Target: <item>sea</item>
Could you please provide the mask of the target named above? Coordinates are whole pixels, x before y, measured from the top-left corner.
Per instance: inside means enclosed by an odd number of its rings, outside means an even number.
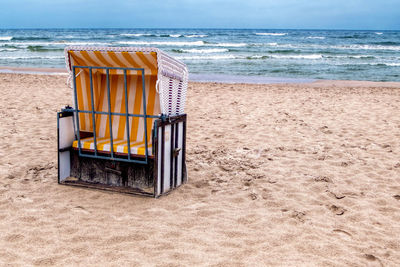
[[[273,82],[305,82],[318,79],[343,80],[400,81],[400,31],[331,30],[252,29],[0,29],[0,66],[35,68],[65,68],[63,48],[69,45],[94,46],[112,46],[157,47],[187,64],[191,80],[205,81],[248,82],[264,83]]]

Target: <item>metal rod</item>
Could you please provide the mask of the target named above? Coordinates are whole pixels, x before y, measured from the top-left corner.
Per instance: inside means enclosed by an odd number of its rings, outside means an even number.
[[[92,116],[93,128],[94,146],[95,154],[97,157],[97,145],[96,128],[94,108],[94,98],[93,87],[92,72],[92,68],[89,68],[90,80],[90,84],[91,98],[92,112]]]
[[[174,186],[175,186],[173,182],[174,170],[174,156],[173,158],[174,150],[174,124],[171,124],[170,127],[171,131],[170,138],[170,156],[169,154],[170,160],[170,171],[169,184],[171,190]]]
[[[178,182],[177,180],[178,174],[178,170],[179,154],[174,157],[174,187],[177,187]],[[178,148],[179,146],[179,122],[175,124],[175,135],[174,150]]]
[[[182,174],[181,183],[184,184],[182,183],[186,182],[186,178],[184,176],[184,172],[186,156],[186,117],[185,120],[183,122],[183,128],[182,151]]]
[[[148,164],[143,160],[138,160],[119,158],[113,158],[113,160],[118,161],[129,162],[143,164]],[[98,156],[87,154],[82,153],[82,154],[78,155],[82,157],[95,158],[105,159],[109,160],[110,158],[111,157],[102,156],[96,155]]]
[[[126,116],[126,114],[124,113],[113,112],[109,113],[109,112],[96,111],[93,113],[98,114],[110,115],[109,114],[113,115]],[[131,117],[144,117],[144,115],[140,114],[129,114],[131,113],[127,114]],[[92,113],[92,111],[82,110],[76,110],[74,109],[71,111],[75,111],[83,113]],[[148,115],[145,117],[150,118],[160,118],[163,116],[152,115]]]
[[[161,134],[161,166],[160,189],[160,194],[163,194],[164,190],[164,160],[165,162],[164,158],[165,142],[165,127],[163,124]]]
[[[76,74],[76,68],[77,67],[73,66],[73,82],[74,90],[75,102],[76,110],[79,110],[78,100],[77,96],[76,79],[75,72]],[[75,113],[77,121],[77,134],[78,142],[79,156],[81,153],[81,149],[80,132],[79,117],[79,113],[78,111],[76,112]],[[74,126],[75,128],[75,125]]]
[[[115,158],[114,157],[113,142],[112,119],[111,110],[110,90],[109,71],[109,70],[107,67],[106,72],[106,83],[107,87],[108,105],[109,125],[110,133],[111,149],[110,147],[111,153],[111,159]]]
[[[157,120],[154,121],[154,125],[153,148],[154,161],[153,175],[153,185],[154,183],[153,195],[155,198],[158,197],[159,193],[158,192],[158,168],[159,170],[158,163],[159,162],[158,155],[159,148],[158,135],[158,127]]]
[[[144,71],[144,68],[134,68],[118,67],[106,67],[94,66],[96,67],[92,66],[74,66],[72,67],[79,68],[83,68],[90,69],[88,68],[104,69],[108,70],[112,69],[119,70],[131,70]]]
[[[147,130],[147,115],[146,102],[145,85],[145,72],[143,68],[142,73],[142,81],[143,101],[144,119],[145,138],[145,150],[146,164],[148,160],[148,149]]]
[[[126,130],[127,136],[128,154],[128,159],[130,159],[131,155],[130,139],[129,122],[128,102],[128,101],[127,76],[127,72],[128,71],[124,70],[124,84],[125,98],[125,102],[126,120]]]

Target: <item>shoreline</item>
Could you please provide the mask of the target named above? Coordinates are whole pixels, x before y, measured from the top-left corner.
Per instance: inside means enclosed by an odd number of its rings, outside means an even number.
[[[306,84],[312,86],[325,85],[347,87],[400,87],[400,82],[390,81],[380,81],[354,80],[330,80],[299,78],[272,77],[254,76],[238,76],[219,74],[189,74],[190,76],[189,82],[202,83],[232,84],[247,84],[266,85],[293,84],[291,85],[300,84]],[[44,68],[22,67],[0,66],[0,74],[21,74],[44,75],[68,75],[67,69],[61,68]],[[207,80],[208,76],[214,79]]]

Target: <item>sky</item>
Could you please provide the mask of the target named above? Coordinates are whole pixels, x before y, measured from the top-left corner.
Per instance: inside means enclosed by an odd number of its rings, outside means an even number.
[[[0,0],[0,28],[236,28],[281,29],[345,29],[378,30],[400,30],[400,0],[239,0],[144,0],[140,1],[134,0]]]

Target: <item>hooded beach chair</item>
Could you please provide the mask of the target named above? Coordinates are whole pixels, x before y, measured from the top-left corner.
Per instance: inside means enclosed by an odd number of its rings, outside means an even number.
[[[58,183],[63,184],[81,186],[156,197],[169,192],[187,181],[185,158],[186,130],[186,115],[184,111],[188,78],[188,72],[185,64],[173,58],[156,48],[112,47],[66,47],[65,55],[70,84],[73,89],[73,107],[66,107],[58,113]]]

